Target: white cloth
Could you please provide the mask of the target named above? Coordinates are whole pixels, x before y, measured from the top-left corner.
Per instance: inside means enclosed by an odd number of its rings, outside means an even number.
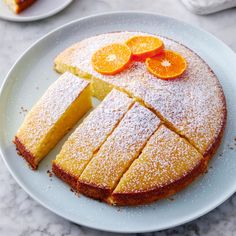
[[[181,0],[184,5],[192,12],[196,14],[208,14],[223,10],[234,7],[236,7],[236,0]]]

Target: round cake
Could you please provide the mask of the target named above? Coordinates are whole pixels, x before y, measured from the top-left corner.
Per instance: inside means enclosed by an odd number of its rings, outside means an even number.
[[[182,189],[189,184],[198,176],[206,171],[208,162],[219,146],[225,127],[227,111],[225,97],[221,86],[216,76],[206,62],[190,49],[182,44],[166,37],[154,35],[163,41],[166,49],[174,51],[182,55],[187,63],[187,70],[180,76],[171,80],[163,80],[149,73],[144,63],[136,61],[123,71],[114,75],[104,75],[95,71],[91,63],[91,58],[96,51],[107,45],[117,43],[125,43],[130,37],[149,34],[138,32],[117,32],[104,34],[88,38],[71,46],[57,56],[55,60],[55,69],[60,73],[67,71],[91,81],[93,95],[102,101],[114,88],[126,94],[141,106],[153,113],[161,121],[152,133],[128,161],[126,157],[132,153],[127,145],[128,141],[123,141],[127,135],[120,131],[131,133],[125,128],[121,127],[122,121],[92,157],[83,171],[77,178],[76,190],[88,196],[118,205],[132,205],[148,203],[171,195]],[[140,139],[134,135],[137,140],[132,140],[134,147]],[[123,170],[119,169],[121,162],[125,164]],[[140,138],[145,130],[145,125],[143,124],[144,129],[140,132]],[[60,177],[62,173],[55,173]],[[124,117],[128,116],[129,111]],[[63,173],[64,176],[69,173]],[[126,156],[122,155],[127,152]],[[128,138],[133,134],[129,134]]]

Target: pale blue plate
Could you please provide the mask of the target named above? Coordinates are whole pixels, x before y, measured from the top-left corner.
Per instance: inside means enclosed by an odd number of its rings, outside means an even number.
[[[60,28],[47,35],[36,43],[28,50],[24,54],[13,67],[7,76],[0,97],[0,144],[3,158],[10,171],[19,184],[36,200],[49,209],[59,215],[76,223],[98,229],[117,232],[142,232],[159,230],[176,226],[197,218],[213,209],[224,201],[236,191],[236,165],[235,150],[231,150],[227,145],[233,145],[236,134],[236,56],[227,46],[213,36],[197,28],[171,18],[152,14],[129,12],[100,15],[94,16],[75,21]],[[63,142],[59,143],[56,147],[41,164],[37,172],[31,171],[16,153],[12,139],[23,119],[22,107],[29,109],[37,100],[45,90],[58,76],[53,70],[53,58],[65,48],[80,40],[100,33],[125,30],[155,33],[172,38],[186,45],[198,53],[211,67],[217,75],[223,87],[227,99],[228,117],[226,132],[221,146],[210,165],[209,172],[198,180],[188,188],[175,196],[173,201],[167,200],[160,201],[148,206],[119,208],[110,206],[82,196],[78,197],[70,191],[68,187],[54,176],[51,182],[47,172],[50,167],[50,162],[58,152]]]
[[[13,13],[5,3],[3,0],[0,0],[0,18],[4,19],[5,20],[19,22],[27,22],[41,20],[56,14],[61,11],[69,5],[73,0],[60,0],[48,1],[46,0],[42,1],[38,1],[28,8],[23,11],[19,14],[17,14]]]

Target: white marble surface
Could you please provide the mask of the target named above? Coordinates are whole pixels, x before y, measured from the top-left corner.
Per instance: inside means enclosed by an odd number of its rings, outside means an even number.
[[[37,39],[55,28],[75,19],[92,14],[111,11],[136,10],[149,11],[174,17],[201,27],[207,30],[215,35],[236,51],[236,8],[208,16],[197,16],[187,11],[179,1],[171,0],[86,0],[75,0],[69,7],[62,12],[48,19],[42,21],[31,23],[18,23],[8,22],[0,20],[0,82],[1,84],[7,72],[21,53],[31,45]],[[87,235],[113,235],[113,234],[90,229],[73,224],[52,213],[33,200],[22,190],[11,176],[5,166],[0,158],[0,236],[53,236],[64,235],[68,236]],[[201,235],[210,236],[236,235],[236,194],[219,207],[201,218],[190,223],[172,229],[159,232],[139,235],[152,236],[150,235],[161,236],[197,236]]]

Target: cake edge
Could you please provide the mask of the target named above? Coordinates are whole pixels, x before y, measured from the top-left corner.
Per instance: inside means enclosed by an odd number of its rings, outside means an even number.
[[[56,176],[58,178],[68,185],[75,191],[84,195],[85,196],[98,200],[102,200],[110,196],[111,195],[111,191],[105,188],[99,187],[95,185],[87,183],[82,183],[78,182],[78,178],[69,173],[64,170],[58,165],[53,161],[52,162],[52,171]]]
[[[76,190],[76,189],[78,178],[77,178],[74,176],[70,174],[65,171],[53,161],[52,162],[52,172],[61,180],[66,183],[74,190]]]
[[[227,120],[227,112],[228,114],[227,108],[227,104],[225,95],[222,87],[218,79],[218,85],[221,91],[221,100],[223,104],[222,111],[222,119],[221,126],[218,133],[213,140],[212,144],[206,150],[203,154],[204,157],[209,156],[210,158],[211,159],[214,155],[218,149],[222,141],[224,134],[226,126]],[[195,146],[191,144],[193,143],[190,143],[194,148]],[[213,70],[212,73],[214,73]]]
[[[81,183],[78,179],[76,191],[88,197],[98,200],[106,202],[105,198],[106,199],[110,197],[108,196],[111,196],[112,192],[111,190],[102,186],[98,186],[98,185],[92,183],[82,182]]]
[[[179,179],[172,183],[160,188],[154,188],[150,190],[146,191],[142,191],[134,193],[115,193],[105,200],[108,204],[120,206],[127,206],[127,205],[131,206],[149,204],[154,202],[158,200],[165,199],[171,196],[184,189],[189,185],[200,175],[206,172],[207,168],[207,165],[208,161],[203,158],[201,162],[190,172],[183,177]]]
[[[16,150],[17,150],[19,155],[24,159],[25,159],[27,163],[28,163],[32,170],[37,170],[38,166],[38,163],[35,162],[35,156],[30,153],[25,146],[16,135],[13,141],[13,142],[16,146]]]
[[[197,179],[202,174],[207,172],[209,162],[212,158],[218,149],[221,143],[224,133],[226,122],[226,118],[219,134],[207,155],[204,155],[199,164],[190,172],[181,178],[172,183],[161,188],[154,188],[150,190],[137,193],[112,193],[111,196],[104,200],[107,204],[122,206],[132,206],[148,204],[155,202],[155,201],[167,198],[179,192],[184,189]],[[191,147],[193,145],[190,143]]]

